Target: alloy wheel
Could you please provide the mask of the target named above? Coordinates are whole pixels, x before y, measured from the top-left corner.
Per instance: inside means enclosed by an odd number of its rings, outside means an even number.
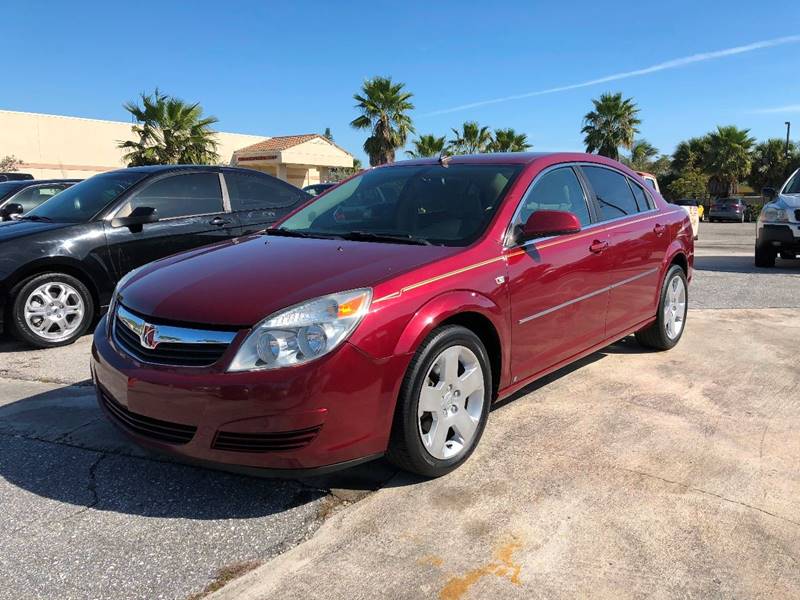
[[[686,313],[686,288],[683,278],[676,274],[670,281],[667,288],[664,305],[664,325],[666,334],[669,339],[674,340],[680,335],[684,325]]]
[[[474,352],[465,346],[457,345],[444,349],[432,363],[425,377],[418,402],[418,428],[423,445],[428,453],[435,458],[442,460],[452,459],[470,448],[478,428],[485,400],[484,375],[480,362]]]
[[[80,293],[71,285],[61,282],[47,282],[34,289],[27,298],[24,305],[24,318],[27,326],[33,334],[46,340],[56,342],[69,338],[82,324],[85,313],[85,305]]]

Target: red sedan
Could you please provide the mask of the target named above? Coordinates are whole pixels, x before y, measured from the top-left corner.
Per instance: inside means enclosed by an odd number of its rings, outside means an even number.
[[[108,313],[95,332],[91,367],[101,406],[111,420],[140,443],[199,461],[259,469],[317,471],[343,467],[384,455],[403,468],[429,477],[445,474],[467,460],[482,436],[491,404],[547,374],[632,333],[643,345],[665,351],[677,344],[684,329],[693,259],[692,229],[686,211],[668,204],[627,167],[596,155],[519,153],[418,160],[368,170],[299,208],[268,232],[180,254],[145,266],[121,280]]]

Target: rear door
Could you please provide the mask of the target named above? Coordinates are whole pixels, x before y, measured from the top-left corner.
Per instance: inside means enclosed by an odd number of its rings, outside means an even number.
[[[515,381],[521,381],[603,340],[605,335],[605,319],[609,293],[606,255],[604,251],[605,234],[591,226],[595,219],[584,188],[574,167],[568,165],[555,167],[539,175],[523,197],[512,226],[523,224],[535,210],[563,210],[575,213],[585,229],[578,233],[532,240],[507,250],[507,257],[512,324],[512,369]]]
[[[655,315],[658,293],[660,289],[660,269],[668,244],[665,224],[651,196],[637,183],[621,172],[606,166],[594,165],[583,165],[581,169],[592,190],[609,243],[607,254],[611,286],[606,324],[607,337],[615,335]]]
[[[225,169],[224,176],[232,210],[238,221],[242,235],[261,231],[285,215],[300,202],[310,198],[308,194],[290,184],[268,175],[254,171],[250,173]]]
[[[192,172],[164,176],[156,178],[145,186],[123,204],[113,216],[120,217],[128,216],[136,207],[151,207],[157,210],[160,221],[137,227],[111,227],[111,220],[107,220],[105,228],[110,255],[120,277],[132,269],[155,260],[183,251],[228,239],[238,233],[235,220],[224,204],[220,176],[218,172]]]

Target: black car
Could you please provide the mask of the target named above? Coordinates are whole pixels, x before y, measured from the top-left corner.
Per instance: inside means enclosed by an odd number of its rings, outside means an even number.
[[[79,179],[49,179],[47,180],[21,180],[9,181],[0,183],[0,221],[8,221],[18,217],[38,206],[56,194],[82,180]]]
[[[299,189],[274,177],[249,169],[203,166],[152,166],[123,169],[97,175],[69,188],[19,219],[0,224],[0,313],[4,316],[5,328],[17,337],[38,347],[54,347],[71,343],[86,331],[109,302],[116,282],[133,269],[171,254],[262,230],[310,196]]]
[[[23,180],[30,180],[34,179],[32,174],[27,173],[13,172],[4,172],[0,174],[0,182],[12,181]]]

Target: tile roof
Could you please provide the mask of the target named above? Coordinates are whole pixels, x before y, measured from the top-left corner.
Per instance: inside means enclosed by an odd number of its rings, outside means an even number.
[[[308,141],[315,138],[325,138],[318,134],[304,134],[302,135],[280,136],[273,137],[249,146],[240,149],[235,152],[278,151],[285,150]]]

